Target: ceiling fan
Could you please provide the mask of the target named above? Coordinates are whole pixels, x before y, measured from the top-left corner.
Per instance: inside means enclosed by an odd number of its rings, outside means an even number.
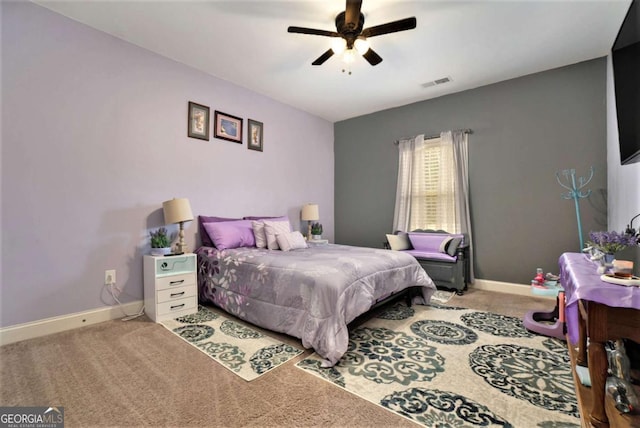
[[[314,61],[311,65],[321,65],[332,56],[345,50],[352,53],[354,48],[373,66],[381,62],[382,58],[368,46],[367,38],[416,28],[417,21],[415,17],[407,18],[363,29],[364,25],[364,16],[361,12],[362,0],[346,0],[346,6],[345,11],[338,14],[335,19],[336,31],[330,31],[292,26],[288,27],[288,32],[304,34],[326,36],[334,38],[333,46]]]

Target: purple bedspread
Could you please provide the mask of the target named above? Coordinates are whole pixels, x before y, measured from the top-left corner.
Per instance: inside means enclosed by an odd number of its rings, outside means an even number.
[[[640,309],[640,287],[619,285],[602,281],[597,271],[598,264],[590,260],[588,255],[581,253],[563,253],[559,260],[561,282],[566,294],[566,306],[565,311],[568,335],[571,343],[575,344],[579,341],[578,320],[579,315],[578,306],[578,300],[586,300],[604,304],[611,307],[619,307]]]
[[[375,303],[412,286],[421,286],[422,296],[414,303],[427,303],[436,288],[433,282],[412,255],[396,251],[329,244],[286,252],[254,248],[239,248],[220,251],[207,246],[197,249],[199,294],[201,302],[209,302],[242,319],[261,327],[300,338],[306,348],[312,348],[325,359],[326,367],[335,364],[348,348],[348,333],[347,324],[370,309]]]

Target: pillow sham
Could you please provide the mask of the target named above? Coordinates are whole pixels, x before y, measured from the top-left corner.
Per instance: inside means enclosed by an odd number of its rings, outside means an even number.
[[[213,247],[215,246],[205,229],[204,226],[205,223],[210,223],[232,221],[237,221],[242,219],[228,218],[219,217],[211,216],[198,216],[198,229],[202,246]]]
[[[265,226],[263,221],[252,221],[252,227],[255,240],[257,248],[267,248],[267,243],[266,236],[264,228]]]
[[[289,221],[278,221],[264,220],[264,228],[267,244],[267,248],[270,250],[278,250],[279,246],[277,240],[276,235],[282,233],[288,233],[291,231],[291,227]]]
[[[251,221],[245,220],[237,220],[235,221],[204,223],[204,227],[216,248],[220,250],[242,247],[250,247],[255,246],[255,239],[252,227]]]
[[[409,232],[408,235],[412,245],[415,250],[435,252],[440,252],[444,253],[444,247],[451,239],[451,235],[414,232]]]
[[[387,234],[386,236],[391,250],[401,251],[402,250],[407,250],[412,248],[411,243],[409,237],[406,233],[400,233],[396,235],[394,234]]]
[[[276,238],[278,245],[282,251],[289,251],[291,250],[307,248],[307,244],[302,234],[298,231],[292,231],[294,232],[281,233],[277,234]]]

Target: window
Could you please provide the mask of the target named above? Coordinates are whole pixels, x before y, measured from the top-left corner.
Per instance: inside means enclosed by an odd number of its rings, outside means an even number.
[[[421,147],[416,148],[415,157],[416,164],[413,170],[410,211],[409,230],[420,229],[441,229],[453,233],[457,233],[461,230],[457,220],[455,198],[455,192],[456,188],[452,145],[443,143],[440,137],[426,140]]]

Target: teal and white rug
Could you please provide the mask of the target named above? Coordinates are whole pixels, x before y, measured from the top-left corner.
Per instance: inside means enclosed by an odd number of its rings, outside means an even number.
[[[522,427],[579,427],[580,423],[568,353],[562,341],[528,333],[520,319],[476,310],[436,305],[429,306],[396,304],[351,331],[348,351],[333,368],[322,368],[320,358],[315,354],[299,362],[296,366],[402,416],[428,427],[475,427],[479,426]]]
[[[221,310],[199,306],[199,311],[194,314],[161,322],[165,327],[182,339],[195,347],[234,373],[248,381],[255,379],[263,374],[302,353],[304,351],[267,336],[256,328],[240,321],[226,314]]]

